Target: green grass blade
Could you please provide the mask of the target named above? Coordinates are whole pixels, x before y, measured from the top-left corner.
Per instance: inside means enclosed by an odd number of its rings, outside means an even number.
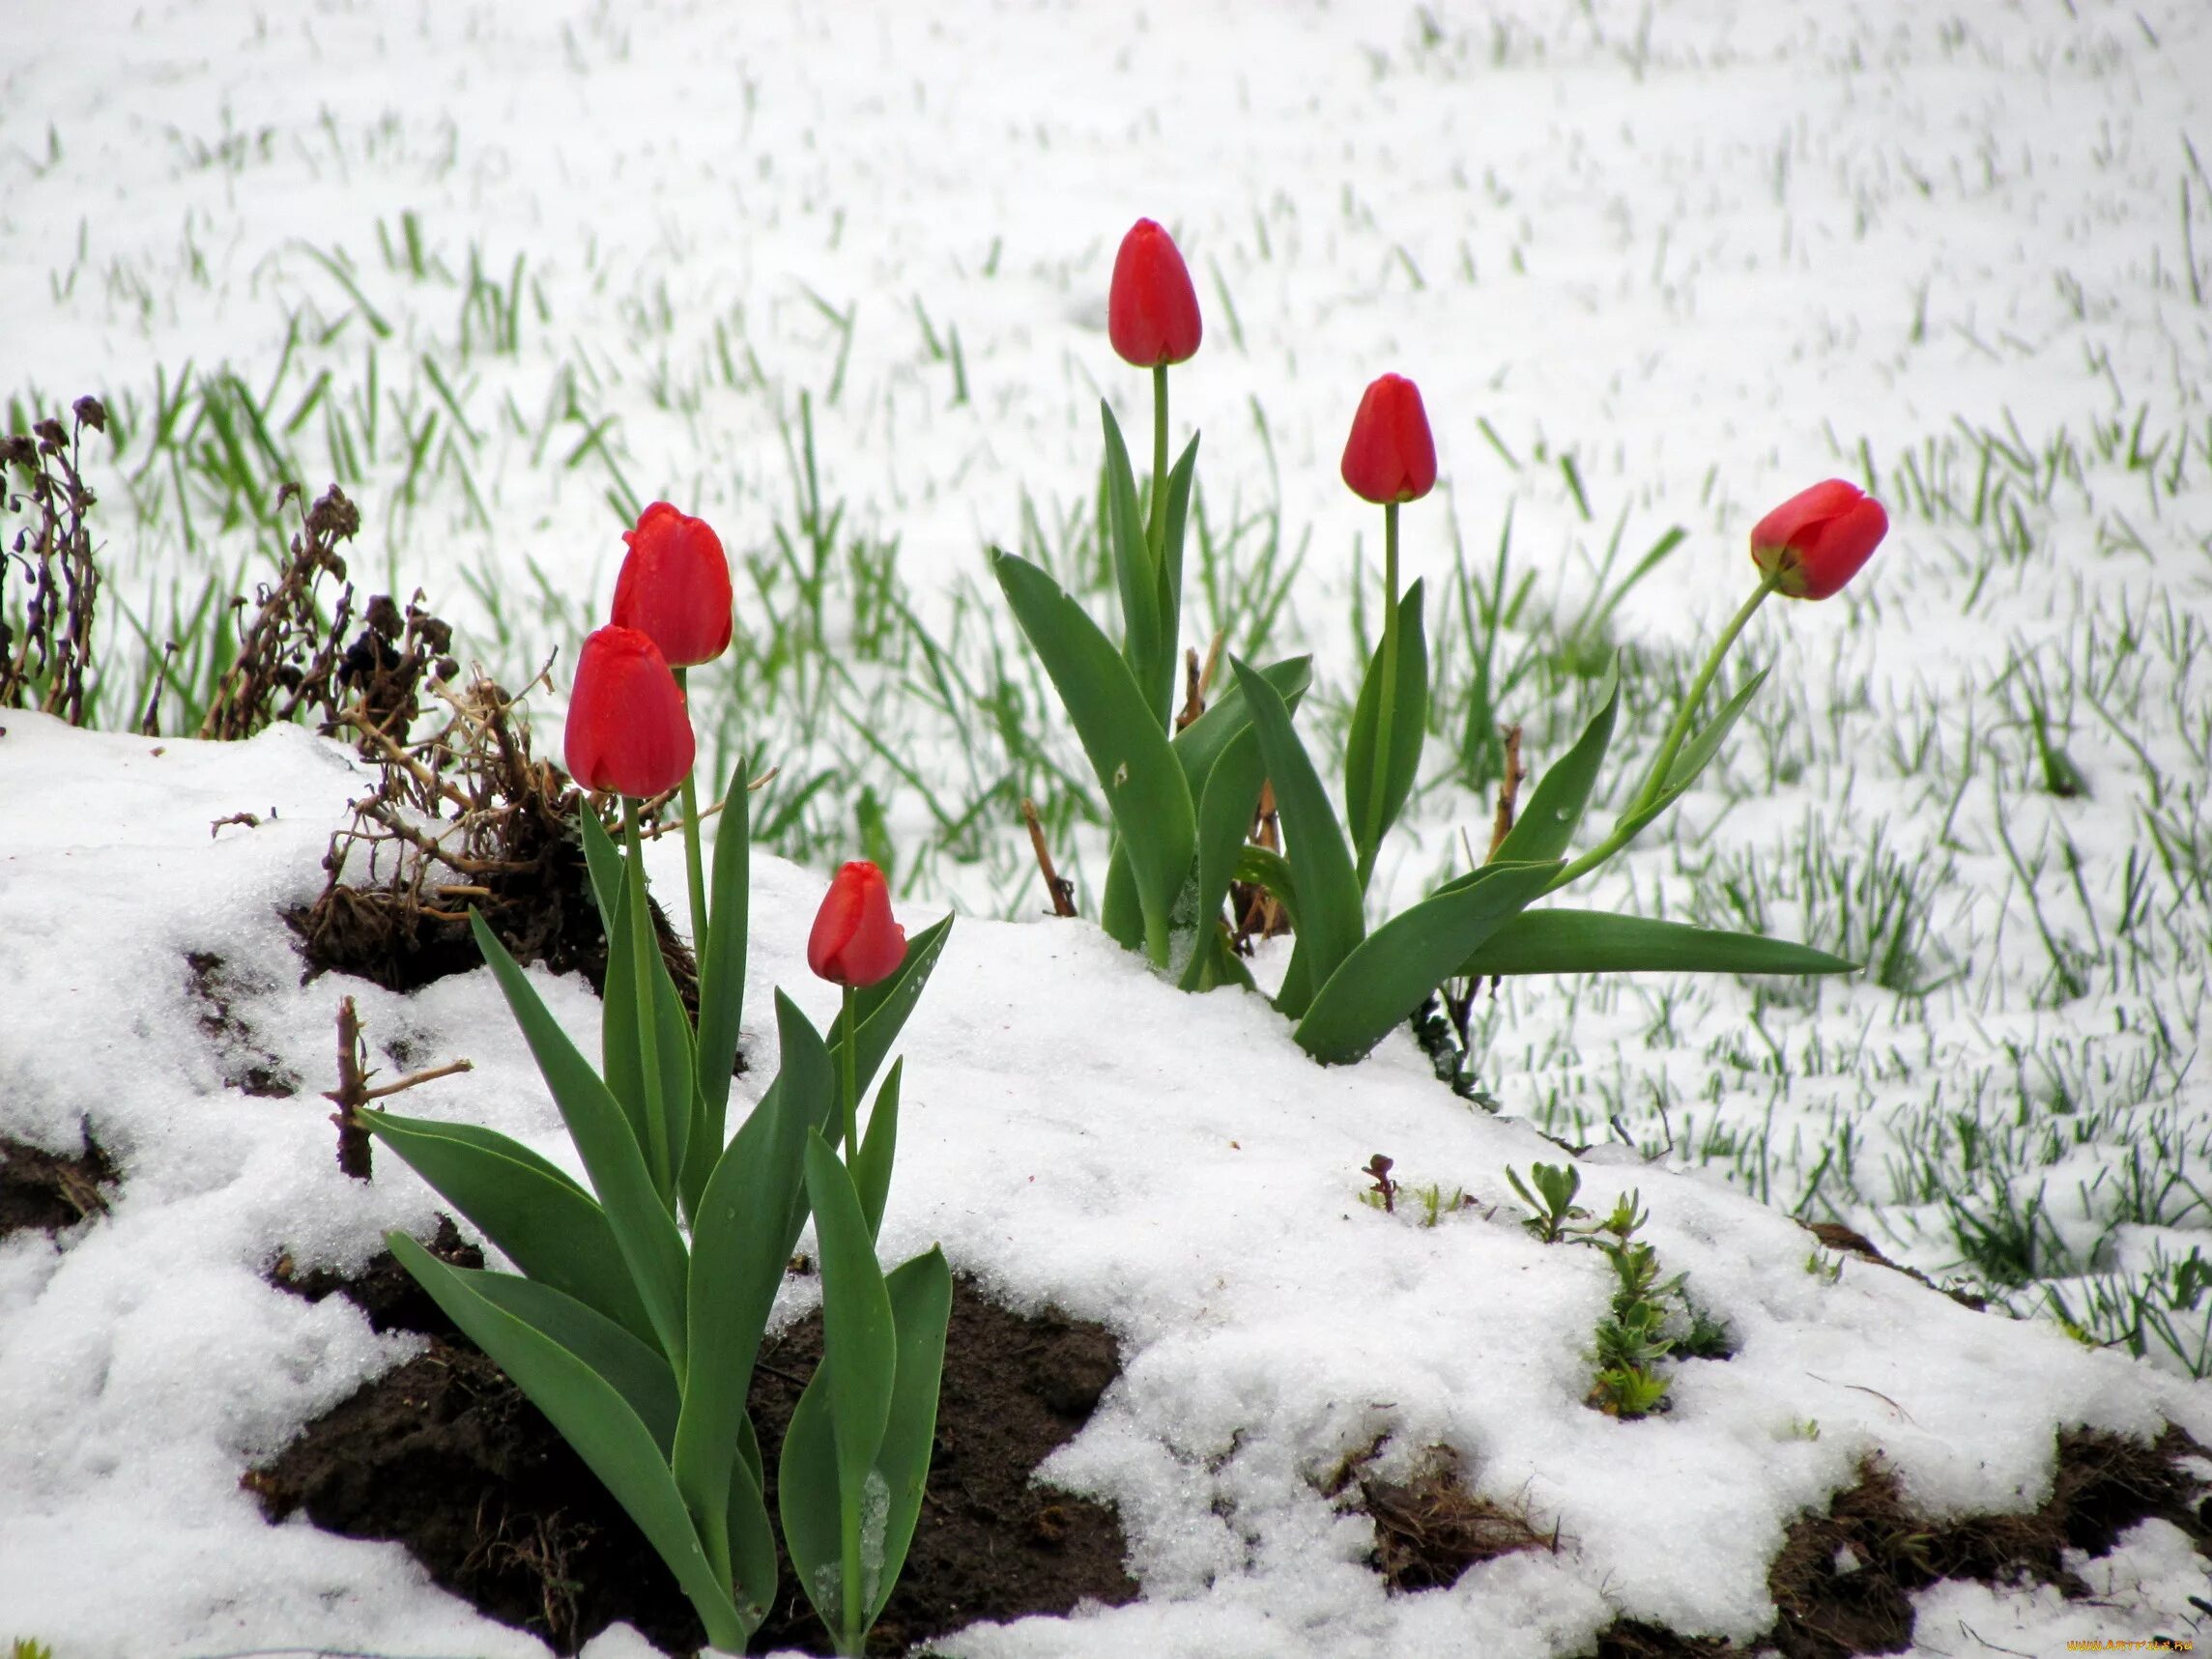
[[[994,552],[991,566],[1024,632],[1049,673],[1085,749],[1129,858],[1144,915],[1147,952],[1157,965],[1165,965],[1170,910],[1189,873],[1195,844],[1195,816],[1192,794],[1161,721],[1147,708],[1136,679],[1089,617],[1045,572],[1017,556]]]
[[[1273,685],[1240,659],[1232,658],[1232,669],[1250,710],[1267,777],[1272,783],[1289,851],[1289,864],[1300,900],[1296,955],[1305,961],[1307,985],[1324,984],[1365,933],[1361,892],[1351,854],[1313,764],[1291,726],[1288,710]],[[1294,1019],[1306,1012],[1305,986],[1286,981],[1277,1008]]]
[[[1660,972],[1806,975],[1856,972],[1861,965],[1803,945],[1752,934],[1709,930],[1677,923],[1571,908],[1522,911],[1500,926],[1459,967],[1457,973],[1471,977],[1573,973]]]
[[[645,1341],[656,1340],[651,1323],[624,1266],[606,1215],[581,1185],[527,1148],[496,1131],[474,1125],[438,1123],[363,1109],[359,1120],[476,1227],[529,1277],[560,1290],[602,1313]]]
[[[687,1255],[674,1220],[654,1187],[637,1141],[617,1101],[539,999],[522,970],[475,911],[471,912],[472,928],[555,1100],[611,1225],[623,1261],[637,1288],[661,1347],[681,1375],[685,1349],[683,1307]]]
[[[1542,893],[1558,868],[1556,861],[1534,865],[1487,865],[1465,886],[1430,897],[1391,919],[1346,956],[1323,983],[1293,1035],[1302,1047],[1324,1064],[1349,1063],[1365,1056],[1392,1028],[1411,1015],[1442,980],[1457,971],[1470,953],[1507,919]]]
[[[402,1232],[386,1236],[392,1252],[447,1313],[536,1405],[628,1513],[670,1568],[703,1620],[710,1645],[739,1652],[764,1610],[738,1608],[715,1572],[650,1431],[617,1387],[581,1359],[515,1314],[478,1293],[459,1272],[439,1261]]]

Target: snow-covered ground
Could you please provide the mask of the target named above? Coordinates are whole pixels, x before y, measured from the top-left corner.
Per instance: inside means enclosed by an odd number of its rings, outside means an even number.
[[[907,1036],[909,1107],[886,1254],[941,1239],[959,1268],[1114,1325],[1131,1366],[1057,1473],[1121,1502],[1146,1601],[1092,1620],[971,1638],[980,1653],[1570,1652],[1618,1613],[1745,1637],[1767,1622],[1763,1565],[1785,1523],[1880,1448],[1934,1512],[2034,1502],[2057,1425],[2211,1430],[2208,1285],[2137,1364],[1853,1265],[1826,1283],[1782,1208],[1848,1221],[1929,1273],[1970,1276],[2109,1343],[2211,1230],[2212,1085],[2195,1062],[2212,982],[2212,11],[2170,4],[1265,6],[316,6],[30,0],[0,61],[0,393],[43,414],[98,391],[121,429],[87,451],[111,597],[159,637],[205,581],[267,559],[274,478],[340,479],[364,510],[364,582],[430,595],[485,667],[515,684],[607,603],[623,506],[663,495],[715,521],[745,569],[776,566],[805,414],[839,535],[886,546],[921,620],[952,639],[991,542],[1059,549],[1088,514],[1104,393],[1142,451],[1146,387],[1106,346],[1105,289],[1116,240],[1140,213],[1172,227],[1197,277],[1208,339],[1174,382],[1217,529],[1248,518],[1305,558],[1276,648],[1313,647],[1325,693],[1347,695],[1353,597],[1377,531],[1335,469],[1359,388],[1388,368],[1422,384],[1444,465],[1438,497],[1406,509],[1407,569],[1451,605],[1456,544],[1485,572],[1505,523],[1534,596],[1506,645],[1542,650],[1588,600],[1618,525],[1623,568],[1676,524],[1689,536],[1614,613],[1609,638],[1642,653],[1640,742],[1676,669],[1746,590],[1743,532],[1767,505],[1830,472],[1874,485],[1893,509],[1892,539],[1843,598],[1767,610],[1742,649],[1776,670],[1722,766],[1586,901],[1776,930],[1895,967],[1812,995],[1731,983],[1513,984],[1480,1015],[1491,1119],[1451,1099],[1402,1035],[1357,1069],[1315,1070],[1255,998],[1177,996],[1088,928],[986,920],[1038,906],[1012,822],[982,861],[912,857],[903,912],[969,907]],[[261,1281],[273,1256],[359,1263],[386,1225],[427,1226],[431,1198],[395,1170],[361,1189],[334,1172],[322,1112],[230,1092],[185,987],[185,951],[231,962],[254,1037],[304,1079],[329,1077],[334,986],[302,988],[275,905],[309,895],[358,779],[342,752],[285,729],[235,749],[68,731],[11,711],[0,738],[0,1134],[64,1148],[88,1122],[126,1174],[115,1215],[62,1241],[0,1244],[0,1628],[95,1656],[323,1644],[388,1651],[537,1651],[421,1583],[398,1549],[262,1525],[236,1473],[400,1353],[335,1301],[305,1307]],[[1613,1124],[1666,1166],[1594,1154],[1591,1190],[1642,1189],[1660,1257],[1738,1330],[1737,1359],[1681,1370],[1670,1417],[1617,1425],[1579,1405],[1603,1265],[1520,1234],[1503,1175]],[[1458,1447],[1482,1491],[1527,1492],[1573,1547],[1488,1564],[1444,1595],[1386,1600],[1309,1476],[1380,1434]],[[2154,1526],[2091,1576],[2114,1588],[2093,1616],[2042,1595],[1946,1587],[1923,1603],[1924,1652],[2186,1631],[2202,1564]],[[565,1161],[555,1116],[485,975],[397,997],[356,986],[370,1031],[478,1068],[427,1093]],[[835,720],[807,729],[715,680],[700,702],[788,770],[868,775],[901,856],[934,832],[927,801]],[[1378,897],[1414,898],[1489,810],[1456,783],[1449,719]],[[797,953],[822,872],[760,861],[753,974],[824,1009]],[[1429,1230],[1357,1202],[1373,1152],[1479,1203]],[[1537,671],[1514,705],[1540,771],[1589,702],[1586,683]],[[914,715],[922,767],[1006,764],[981,718],[950,734]],[[842,787],[802,850],[820,865],[855,852],[853,802]],[[790,627],[790,584],[740,597],[740,629]],[[556,1011],[589,1037],[589,992],[540,978]],[[812,649],[856,653],[853,617],[837,611]],[[2086,793],[2054,793],[2047,749],[2079,768]],[[1081,774],[1050,705],[1038,740]]]

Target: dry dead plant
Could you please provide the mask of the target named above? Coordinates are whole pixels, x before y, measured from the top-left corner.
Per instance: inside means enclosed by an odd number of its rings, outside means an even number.
[[[99,579],[86,520],[98,498],[83,483],[79,465],[83,430],[105,431],[106,412],[100,400],[86,395],[74,401],[72,427],[66,432],[58,418],[40,419],[27,434],[0,435],[0,508],[29,517],[9,549],[0,552],[0,707],[36,708],[80,728],[85,721],[89,680],[95,686],[93,633]],[[19,622],[6,596],[12,568],[29,590]],[[12,469],[19,480],[10,486]]]

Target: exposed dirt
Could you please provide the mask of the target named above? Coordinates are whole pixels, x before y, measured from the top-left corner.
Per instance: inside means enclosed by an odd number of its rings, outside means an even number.
[[[25,1229],[55,1233],[88,1217],[104,1214],[119,1175],[103,1152],[86,1132],[83,1152],[73,1157],[47,1152],[0,1135],[0,1238]]]
[[[264,1098],[290,1098],[299,1092],[300,1080],[277,1056],[262,1045],[244,1019],[236,1011],[236,1004],[244,997],[266,987],[247,983],[220,955],[189,951],[184,956],[188,971],[188,991],[201,1006],[199,1023],[221,1058],[225,1084],[249,1096]]]
[[[417,1330],[432,1339],[426,1353],[376,1380],[309,1427],[273,1463],[243,1477],[273,1521],[302,1508],[317,1525],[347,1535],[402,1540],[440,1584],[498,1619],[535,1632],[568,1654],[611,1623],[625,1619],[672,1653],[696,1650],[704,1634],[666,1568],[564,1442],[483,1355],[456,1332],[388,1253],[356,1277],[299,1273],[281,1260],[272,1277],[301,1295],[346,1294],[382,1329]],[[1116,1346],[1104,1329],[1049,1314],[1025,1319],[986,1301],[968,1281],[957,1281],[929,1495],[905,1573],[870,1646],[888,1654],[978,1620],[1070,1611],[1079,1600],[1128,1601],[1137,1590],[1123,1571],[1124,1540],[1112,1510],[1029,1483],[1035,1465],[1080,1427],[1118,1370]],[[787,1417],[820,1351],[819,1316],[800,1321],[764,1351],[751,1402],[771,1480]],[[778,1605],[753,1645],[797,1645],[827,1653],[826,1638],[785,1566]],[[481,1264],[447,1222],[432,1249],[465,1267]]]
[[[1523,1502],[1501,1503],[1469,1491],[1457,1454],[1450,1446],[1430,1446],[1414,1472],[1403,1481],[1389,1481],[1363,1473],[1380,1453],[1388,1441],[1379,1439],[1364,1452],[1346,1460],[1323,1489],[1324,1495],[1338,1499],[1342,1508],[1365,1513],[1373,1525],[1376,1543],[1367,1560],[1394,1594],[1451,1587],[1473,1565],[1518,1550],[1557,1550],[1557,1529],[1539,1529]]]

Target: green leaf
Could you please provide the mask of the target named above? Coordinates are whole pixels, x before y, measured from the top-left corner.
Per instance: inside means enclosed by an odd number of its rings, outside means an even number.
[[[674,1445],[681,1404],[677,1383],[663,1354],[585,1304],[552,1287],[509,1273],[449,1268],[475,1294],[576,1357],[617,1389],[646,1428],[665,1461]]]
[[[470,1124],[430,1122],[364,1108],[359,1118],[531,1279],[557,1288],[602,1313],[644,1340],[655,1341],[653,1328],[624,1265],[604,1211],[579,1184],[530,1149],[493,1130]]]
[[[739,1609],[715,1573],[652,1435],[620,1389],[578,1356],[479,1291],[459,1272],[437,1260],[407,1235],[394,1231],[386,1236],[392,1252],[454,1321],[541,1411],[628,1513],[670,1568],[704,1624],[710,1645],[739,1652],[765,1611],[758,1608]]]
[[[1398,605],[1397,658],[1392,686],[1385,686],[1386,641],[1377,644],[1362,682],[1348,734],[1345,758],[1345,802],[1359,872],[1370,872],[1382,839],[1401,812],[1418,771],[1428,713],[1428,658],[1422,619],[1422,583],[1415,581]],[[1391,712],[1389,756],[1378,754],[1378,737],[1386,703]],[[1370,820],[1374,825],[1372,840],[1367,839]]]
[[[693,1209],[723,1149],[726,1135],[728,1096],[740,1037],[748,947],[750,822],[746,758],[740,758],[732,775],[717,828],[710,883],[709,936],[700,961],[700,1007],[696,1049],[696,1071],[703,1112],[686,1163],[685,1196]]]
[[[648,1157],[651,1137],[647,1128],[643,1062],[638,1040],[640,1028],[635,962],[635,933],[628,921],[628,886],[618,852],[612,917],[607,928],[607,962],[603,980],[601,1032],[601,1070],[607,1089],[618,1104],[641,1152]]]
[[[801,1145],[801,1173],[791,1181],[776,1253],[780,1261],[788,1263],[809,1213],[809,1195],[803,1176],[803,1148],[809,1129],[826,1134],[838,1132],[842,1099],[838,1066],[832,1052],[793,1005],[786,1016],[787,998],[778,990],[777,999],[782,1069],[767,1094],[780,1098],[781,1108],[791,1113]],[[739,1155],[739,1145],[733,1142],[724,1160]],[[861,1038],[865,1048],[868,1028],[864,1021]]]
[[[952,1297],[951,1273],[940,1249],[934,1247],[893,1270],[886,1279],[896,1336],[897,1358],[891,1408],[876,1467],[889,1495],[880,1560],[872,1564],[876,1569],[875,1593],[868,1599],[867,1621],[871,1627],[882,1612],[902,1572],[921,1507],[930,1468]]]
[[[650,972],[654,994],[663,1122],[673,1189],[676,1173],[683,1169],[694,1122],[703,1115],[698,1097],[695,1044],[692,1026],[662,955],[654,948]]]
[[[1616,668],[1600,706],[1570,750],[1543,773],[1513,826],[1493,856],[1492,863],[1545,862],[1563,855],[1570,844],[1588,806],[1616,724],[1621,685]]]
[[[1472,953],[1457,971],[1467,977],[1652,971],[1748,974],[1827,974],[1858,971],[1860,965],[1804,945],[1751,934],[1702,929],[1682,924],[1603,912],[1557,907],[1522,912],[1504,923]]]
[[[695,1215],[688,1299],[690,1360],[673,1464],[675,1479],[694,1516],[727,1513],[736,1502],[731,1483],[746,1421],[745,1406],[761,1338],[797,1235],[785,1236],[791,1202],[803,1191],[802,1158],[810,1085],[801,1078],[793,1088],[772,1087],[718,1162]],[[804,1015],[779,990],[776,1010],[788,1072],[810,1061],[826,1076],[826,1054]],[[764,1601],[773,1594],[771,1579],[741,1582],[749,1594]]]
[[[1016,556],[994,551],[992,569],[1062,700],[1097,775],[1132,868],[1144,916],[1147,953],[1158,966],[1165,964],[1170,912],[1189,872],[1196,841],[1192,797],[1161,721],[1154,719],[1131,672],[1088,616],[1045,572]]]
[[[832,1369],[831,1393],[842,1494],[849,1523],[856,1528],[865,1503],[865,1473],[874,1466],[887,1417],[896,1352],[889,1301],[856,1189],[847,1171],[817,1130],[808,1141],[805,1157],[807,1192],[815,1215],[822,1285],[824,1363]]]
[[[1163,728],[1171,726],[1179,647],[1184,538],[1199,438],[1194,434],[1171,470],[1166,481],[1162,541],[1155,569],[1159,637],[1148,678],[1140,678],[1140,685],[1160,713]]]
[[[738,1455],[731,1473],[729,1504],[726,1528],[733,1581],[741,1599],[763,1610],[773,1605],[778,1576],[778,1556],[775,1537],[764,1498],[761,1455],[750,1416],[741,1416]],[[750,1587],[761,1587],[758,1597]]]
[[[577,813],[579,835],[586,856],[589,875],[603,929],[611,941],[616,932],[619,895],[623,886],[619,851],[589,801],[580,801]]]
[[[1142,905],[1124,844],[1117,836],[1112,841],[1101,901],[1100,925],[1109,937],[1129,951],[1140,953],[1144,950],[1144,919]]]
[[[948,938],[954,918],[949,914],[909,939],[901,966],[878,984],[858,989],[854,998],[858,1028],[858,1044],[855,1055],[857,1088],[866,1089],[886,1058],[928,982]],[[845,1017],[842,1010],[833,1021],[827,1039],[829,1050],[842,1066],[842,1049],[845,1039]]]
[[[797,1579],[812,1607],[833,1634],[843,1629],[845,1615],[842,1516],[837,1450],[830,1402],[830,1382],[826,1359],[817,1370],[802,1392],[788,1424],[779,1462],[779,1509],[786,1544]]]
[[[522,970],[474,909],[470,916],[474,935],[529,1044],[612,1227],[621,1258],[640,1294],[657,1340],[680,1375],[683,1367],[685,1249],[674,1220],[653,1186],[641,1150],[618,1103],[542,1003]]]
[[[1153,712],[1152,669],[1161,652],[1163,619],[1160,612],[1160,574],[1154,562],[1129,454],[1111,407],[1102,399],[1101,410],[1106,441],[1106,472],[1110,550],[1124,615],[1125,637],[1122,657],[1151,717],[1152,729],[1164,733],[1167,722],[1165,708]]]
[[[1220,918],[1250,826],[1264,778],[1257,736],[1249,723],[1242,727],[1215,760],[1206,783],[1199,817],[1195,912],[1200,935],[1181,981],[1182,989],[1196,990],[1211,983],[1220,983],[1221,964],[1212,935],[1220,933]]]
[[[1502,922],[1542,894],[1559,866],[1556,861],[1537,865],[1487,865],[1465,886],[1434,895],[1395,916],[1347,955],[1321,987],[1293,1035],[1302,1047],[1324,1064],[1347,1063],[1364,1057],[1393,1027],[1408,1016]]]
[[[1232,677],[1209,708],[1172,739],[1171,746],[1184,770],[1192,801],[1199,801],[1219,757],[1239,732],[1249,728],[1250,718],[1240,688]],[[1261,674],[1279,694],[1287,709],[1295,711],[1310,684],[1310,658],[1302,656],[1278,662],[1260,670]]]
[[[877,1238],[886,1204],[895,1156],[903,1059],[894,1062],[876,1097],[857,1157],[852,1160],[851,1173],[871,1240]]]
[[[1273,685],[1239,659],[1232,658],[1232,668],[1250,712],[1267,777],[1272,781],[1300,903],[1294,962],[1303,958],[1307,984],[1323,984],[1365,934],[1361,891],[1352,859],[1315,769],[1291,726],[1287,709]],[[1287,978],[1276,1006],[1293,1018],[1307,1012],[1301,988]]]
[[[1728,701],[1710,723],[1683,747],[1669,769],[1665,787],[1677,794],[1687,789],[1706,767],[1765,680],[1770,671],[1764,668],[1752,675]]]

